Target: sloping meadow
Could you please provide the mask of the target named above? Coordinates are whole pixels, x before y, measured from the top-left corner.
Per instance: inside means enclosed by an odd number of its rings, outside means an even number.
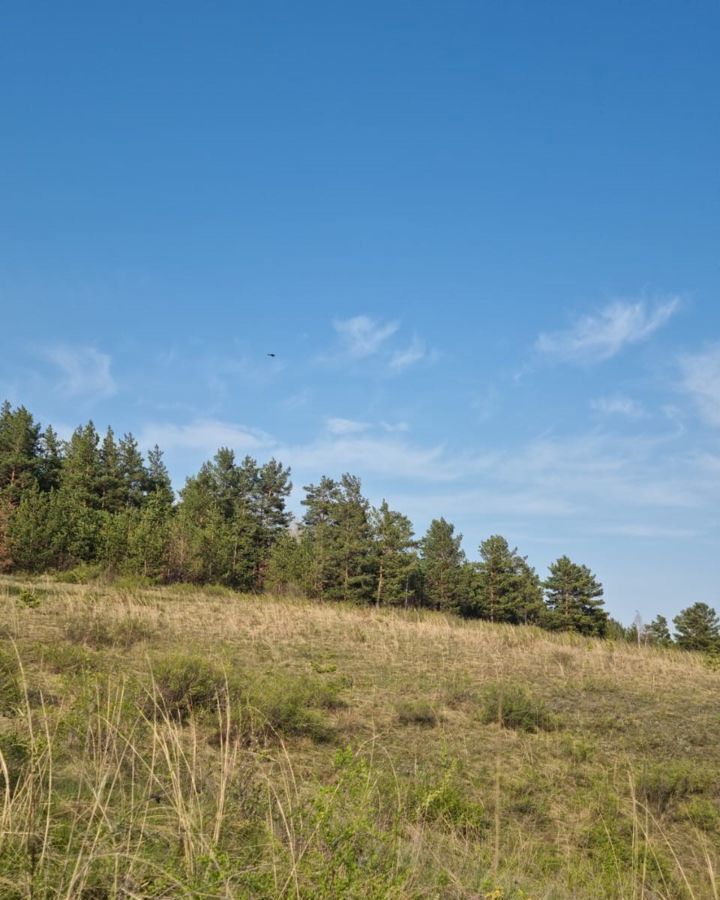
[[[693,655],[451,618],[424,612],[378,611],[179,587],[147,590],[2,579],[0,583],[0,898],[448,897],[499,898],[717,897],[720,835],[720,674]]]

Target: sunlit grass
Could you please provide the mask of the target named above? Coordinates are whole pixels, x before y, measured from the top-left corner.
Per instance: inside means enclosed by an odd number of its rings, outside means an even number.
[[[720,675],[693,655],[407,611],[373,610],[187,589],[145,589],[0,580],[0,898],[278,897],[716,898],[720,833],[720,720],[717,703]]]

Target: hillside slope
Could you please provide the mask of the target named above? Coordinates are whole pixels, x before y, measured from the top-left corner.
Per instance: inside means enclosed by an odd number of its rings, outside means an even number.
[[[0,742],[5,788],[0,826],[0,898],[292,897],[717,898],[720,832],[720,675],[692,655],[448,618],[436,614],[362,609],[176,588],[142,590],[1,579]]]

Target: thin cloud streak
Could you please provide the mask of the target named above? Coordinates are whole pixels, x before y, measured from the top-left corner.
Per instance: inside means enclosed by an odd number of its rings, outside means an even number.
[[[703,419],[713,426],[720,426],[720,344],[708,346],[705,350],[693,355],[686,355],[680,359],[681,387],[690,396]]]
[[[68,397],[92,396],[105,397],[114,395],[117,391],[117,385],[111,373],[111,356],[90,346],[74,346],[66,344],[58,344],[41,349],[42,356],[59,370],[60,377],[56,384],[56,390]]]
[[[643,418],[646,414],[644,408],[638,403],[631,398],[624,395],[613,395],[597,398],[591,402],[591,408],[595,411],[605,416],[618,416],[625,417],[629,419],[636,419]]]
[[[385,342],[396,333],[399,327],[399,322],[391,322],[383,323],[364,315],[360,315],[344,320],[337,320],[333,323],[344,353],[352,359],[363,359],[377,354]]]
[[[672,318],[680,310],[681,302],[680,297],[673,297],[650,306],[643,300],[632,302],[619,300],[610,304],[595,314],[583,316],[570,329],[540,334],[535,345],[536,351],[542,356],[562,362],[588,365],[606,361],[619,353],[626,347],[646,340]]]

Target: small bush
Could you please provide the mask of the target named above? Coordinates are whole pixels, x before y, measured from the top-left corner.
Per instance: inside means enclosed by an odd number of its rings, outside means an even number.
[[[6,766],[10,790],[14,789],[20,779],[25,765],[29,757],[29,750],[25,740],[12,732],[0,733],[0,752]],[[5,779],[2,767],[0,767],[0,791],[5,789]]]
[[[652,805],[661,813],[667,810],[672,804],[689,796],[704,791],[710,782],[709,774],[706,770],[687,761],[678,760],[646,767],[637,777],[637,792],[640,798]]]
[[[319,710],[337,708],[345,705],[339,697],[337,685],[305,677],[274,676],[252,686],[249,702],[257,714],[255,724],[267,737],[273,733],[289,736],[305,736],[318,743],[329,741],[334,733]]]
[[[71,642],[91,647],[97,649],[116,647],[127,649],[135,644],[152,638],[156,632],[155,628],[139,617],[132,616],[116,619],[102,616],[96,613],[92,613],[73,617],[67,621],[65,630],[66,636]]]
[[[40,603],[40,599],[37,593],[28,589],[22,589],[19,595],[19,601],[25,606],[29,608],[34,608],[38,607]]]
[[[49,644],[42,647],[42,660],[49,671],[56,673],[75,673],[83,671],[96,671],[99,667],[98,660],[93,654],[83,647],[69,644]]]
[[[679,812],[682,817],[688,820],[696,827],[707,832],[714,832],[720,830],[720,811],[717,804],[708,798],[700,797],[694,797],[681,806]]]
[[[55,575],[55,579],[60,583],[73,584],[87,584],[100,579],[102,575],[102,566],[91,564],[82,564],[70,569],[59,572]]]
[[[505,728],[534,733],[542,730],[547,731],[556,729],[559,724],[557,718],[541,700],[533,697],[522,685],[494,685],[486,693],[482,719],[485,724],[496,722]]]
[[[465,837],[478,837],[490,824],[484,804],[470,799],[468,795],[468,786],[462,782],[459,776],[459,762],[454,759],[444,759],[442,774],[439,778],[429,779],[421,783],[415,804],[417,817],[439,825],[446,830],[461,834]]]
[[[400,704],[397,709],[398,721],[403,725],[417,725],[425,727],[435,727],[439,722],[439,718],[436,712],[428,702],[424,701],[407,701]]]
[[[15,655],[0,649],[0,715],[10,716],[15,714],[16,710],[22,705],[23,697],[20,680],[20,672]]]
[[[167,715],[185,722],[193,712],[216,711],[219,701],[228,694],[228,683],[225,673],[218,667],[201,657],[195,656],[170,656],[157,661],[152,672],[157,695],[152,699]]]

